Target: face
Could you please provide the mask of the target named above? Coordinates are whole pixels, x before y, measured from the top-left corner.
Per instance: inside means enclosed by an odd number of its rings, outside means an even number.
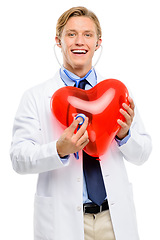
[[[64,27],[61,38],[61,45],[58,46],[61,47],[63,58],[63,63],[65,68],[74,73],[81,71],[85,74],[91,69],[92,65],[92,58],[96,49],[98,49],[101,43],[101,39],[97,40],[97,35],[96,26],[92,19],[82,16],[78,16],[80,17],[71,17],[68,21]],[[60,40],[56,38],[57,44]]]

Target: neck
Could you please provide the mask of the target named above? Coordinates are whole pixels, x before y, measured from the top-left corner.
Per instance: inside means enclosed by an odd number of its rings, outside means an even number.
[[[85,69],[81,68],[72,68],[65,65],[64,66],[65,68],[79,77],[82,78],[88,73],[91,68],[91,66]]]

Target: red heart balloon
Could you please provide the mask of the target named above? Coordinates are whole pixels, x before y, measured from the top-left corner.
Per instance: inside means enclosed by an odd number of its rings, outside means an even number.
[[[120,128],[117,122],[117,119],[125,120],[119,111],[122,107],[122,103],[125,103],[129,105],[128,97],[129,95],[128,91],[126,87],[123,83],[118,80],[114,79],[107,79],[99,83],[94,87],[88,90],[84,90],[70,86],[61,88],[54,93],[51,99],[51,110],[54,115],[64,128],[68,127],[73,121],[77,114],[81,113],[86,115],[89,119],[89,121],[87,129],[90,141],[84,149],[90,156],[98,157],[104,154]]]

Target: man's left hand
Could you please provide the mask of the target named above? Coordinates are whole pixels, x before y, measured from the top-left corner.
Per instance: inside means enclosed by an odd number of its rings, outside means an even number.
[[[123,103],[122,105],[124,109],[121,108],[120,111],[120,113],[124,116],[125,120],[126,121],[123,121],[119,119],[117,121],[118,123],[121,127],[116,136],[120,139],[121,139],[125,138],[128,134],[128,132],[131,126],[134,116],[134,110],[135,106],[133,101],[131,97],[128,98],[130,105],[129,107],[126,103]]]

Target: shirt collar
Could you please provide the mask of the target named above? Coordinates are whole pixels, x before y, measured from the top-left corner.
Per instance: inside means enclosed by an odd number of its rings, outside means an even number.
[[[63,70],[65,69],[69,74],[72,77],[78,79],[80,79],[80,77],[79,77],[73,73],[66,69],[62,66],[60,69],[60,75],[62,80],[65,84],[67,86],[74,86],[75,84],[75,82],[70,79],[64,72]],[[90,73],[86,79],[92,87],[96,85],[97,83],[97,77],[94,67],[91,73]]]

